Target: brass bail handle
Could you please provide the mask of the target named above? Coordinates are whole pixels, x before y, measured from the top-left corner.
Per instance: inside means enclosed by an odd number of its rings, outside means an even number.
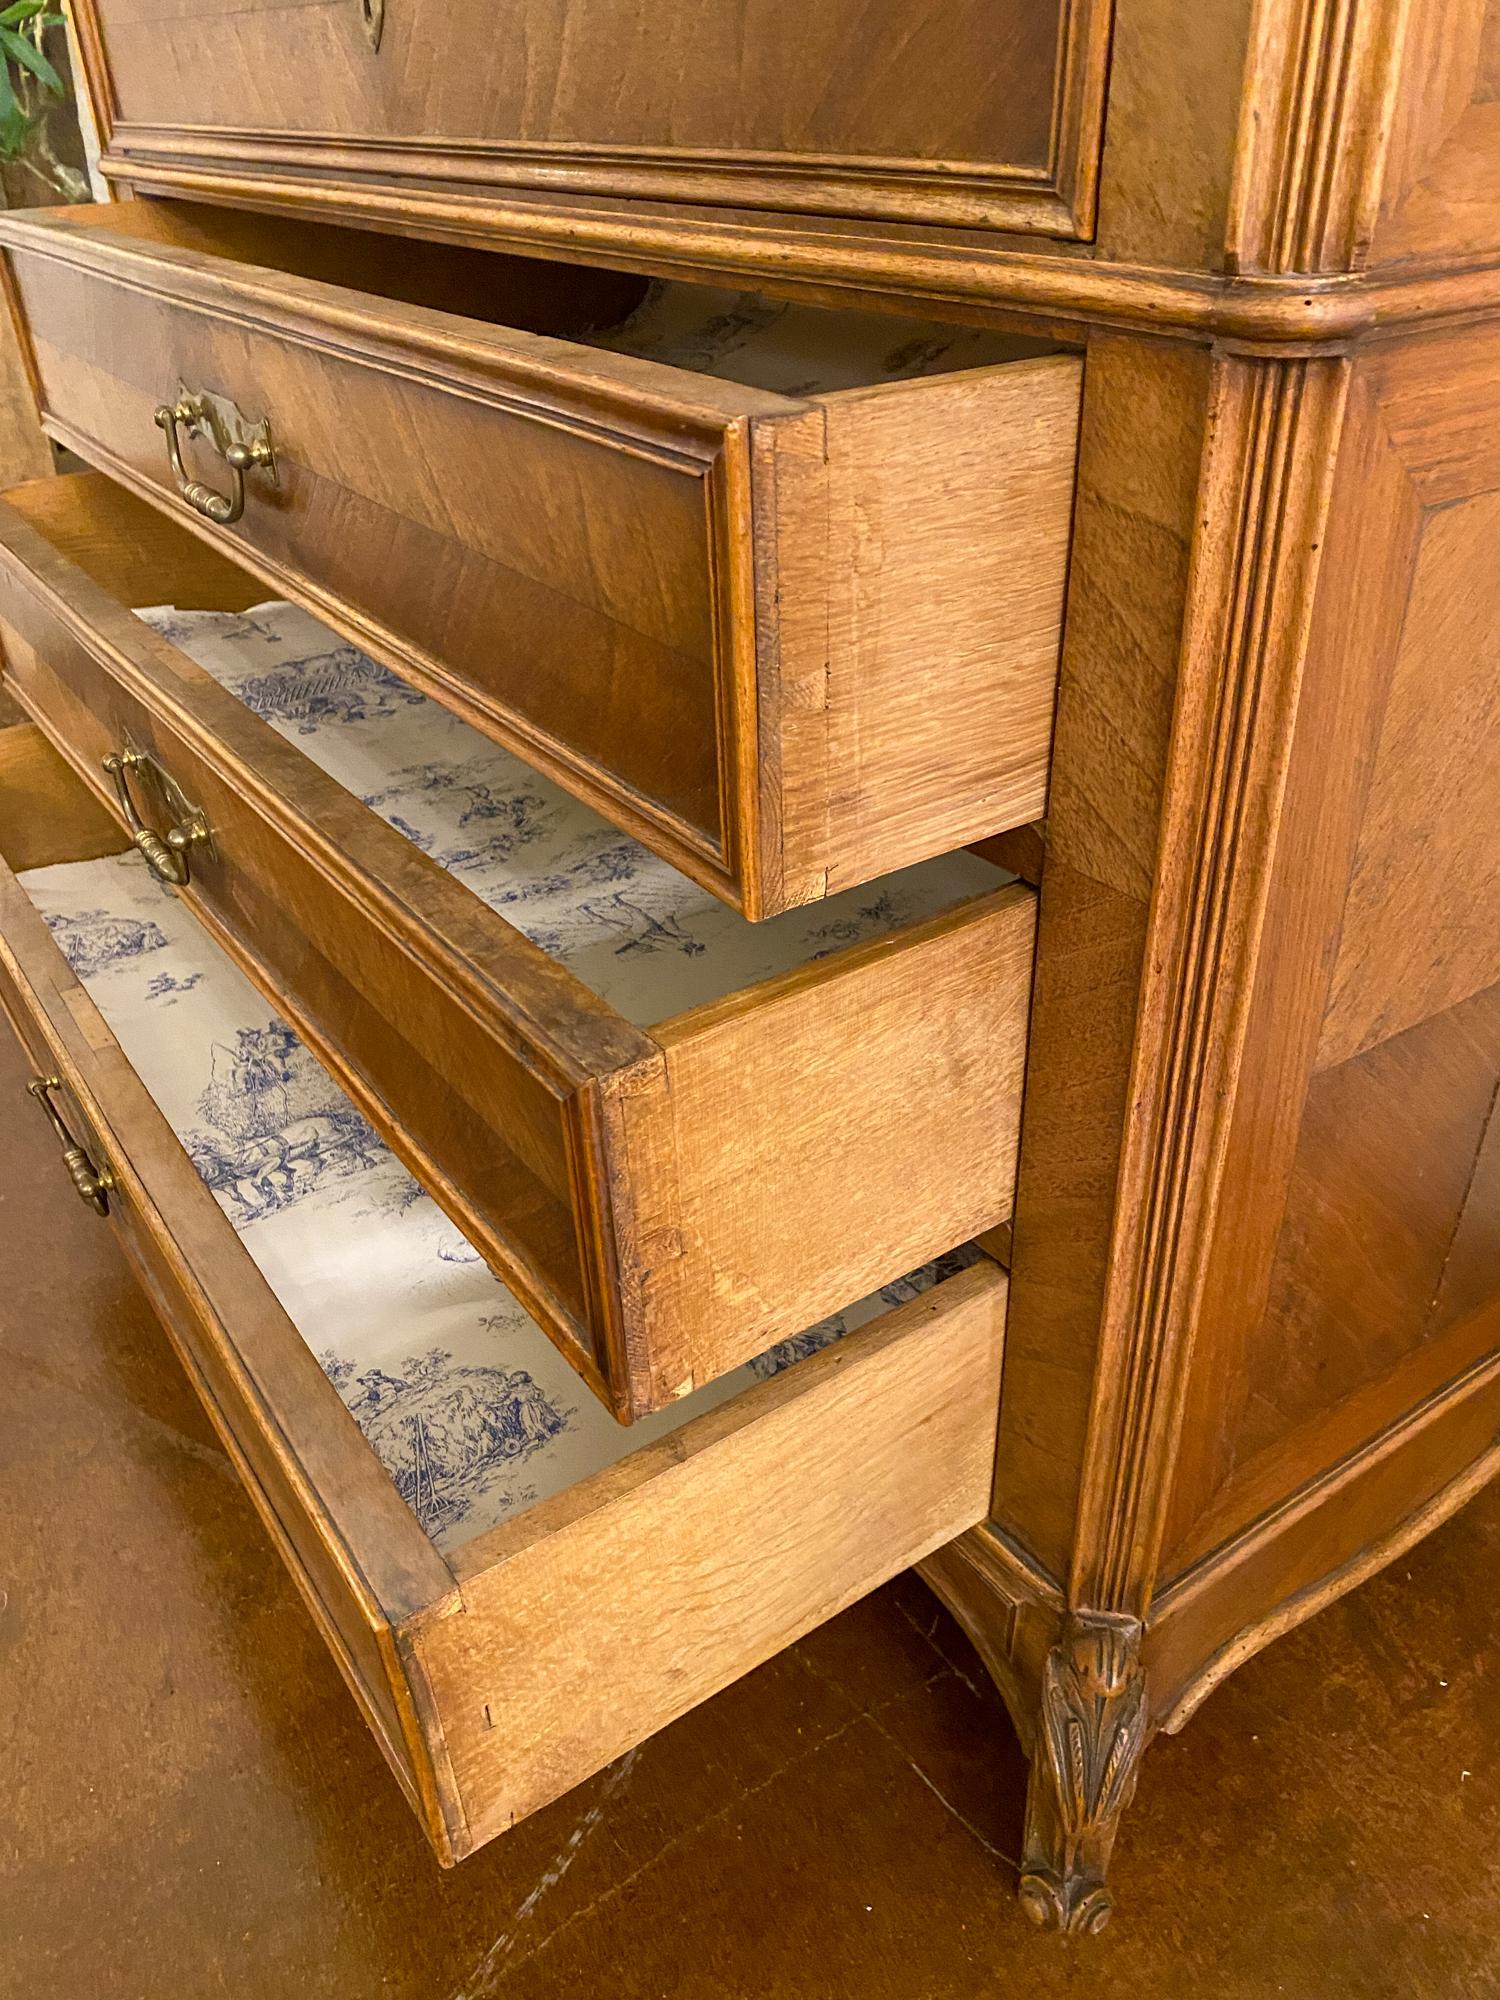
[[[129,783],[129,773],[152,762],[144,754],[128,748],[108,754],[103,760],[103,769],[113,780],[121,809],[135,846],[159,881],[179,887],[188,883],[190,876],[190,851],[194,845],[208,841],[210,831],[201,813],[191,812],[160,836],[143,822],[136,807]]]
[[[96,1167],[88,1152],[78,1143],[51,1097],[51,1093],[61,1088],[61,1079],[55,1075],[34,1077],[27,1086],[28,1091],[41,1106],[51,1122],[62,1145],[63,1161],[79,1197],[102,1215],[109,1214],[109,1196],[116,1186],[114,1177],[107,1166]]]
[[[180,497],[200,516],[220,526],[232,525],[243,516],[246,493],[246,472],[252,468],[272,469],[275,461],[271,443],[262,437],[251,442],[234,441],[222,446],[201,421],[201,411],[187,398],[155,408],[154,421],[164,432],[170,468]],[[182,456],[179,425],[190,434],[206,434],[230,468],[232,488],[227,496],[190,476]]]

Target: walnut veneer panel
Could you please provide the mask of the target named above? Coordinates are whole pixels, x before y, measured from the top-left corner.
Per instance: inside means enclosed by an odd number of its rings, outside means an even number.
[[[274,271],[245,257],[245,224],[225,225],[222,255],[206,253],[204,220],[134,203],[52,222],[1,221],[48,425],[90,459],[192,526],[757,919],[1036,817],[1043,810],[1074,472],[1081,362],[1026,345],[1004,365],[797,398]],[[183,381],[271,422],[277,478],[253,471],[240,523],[216,528],[179,498],[153,414]],[[518,318],[558,317],[555,279],[530,300],[519,279],[510,294]],[[196,477],[224,484],[223,461],[190,444]],[[983,534],[994,554],[984,565],[963,560],[968,538]],[[330,267],[347,280],[351,253],[335,234]],[[255,255],[276,256],[275,225],[264,225]],[[599,304],[592,279],[579,296],[581,314]]]
[[[1500,8],[1485,0],[1412,0],[1401,78],[1393,108],[1391,149],[1371,255],[1378,264],[1436,267],[1493,256],[1500,247]]]
[[[1212,1267],[1205,1310],[1215,1313],[1215,1369],[1196,1380],[1173,1512],[1178,1562],[1203,1558],[1208,1540],[1250,1527],[1293,1437],[1309,1440],[1356,1408],[1370,1429],[1347,1444],[1362,1448],[1408,1408],[1417,1373],[1463,1321],[1481,1328],[1500,1286],[1493,1122],[1500,1083],[1500,789],[1494,673],[1500,606],[1491,553],[1500,518],[1500,388],[1489,329],[1468,329],[1378,349],[1355,372],[1334,491],[1334,522],[1312,633],[1252,1019],[1259,1097],[1248,1096],[1231,1189],[1254,1216]],[[1465,1350],[1453,1366],[1461,1372],[1487,1359]]]
[[[364,154],[387,185],[454,180],[474,190],[532,187],[911,221],[969,222],[1086,235],[1091,222],[1109,5],[1099,0],[932,0],[914,21],[903,0],[831,0],[811,12],[784,0],[694,9],[589,0],[565,14],[544,0],[525,0],[499,35],[484,0],[316,0],[291,14],[267,0],[233,8],[208,0],[168,11],[159,0],[96,0],[80,27],[108,140],[122,152],[281,166],[290,157],[331,180]]]

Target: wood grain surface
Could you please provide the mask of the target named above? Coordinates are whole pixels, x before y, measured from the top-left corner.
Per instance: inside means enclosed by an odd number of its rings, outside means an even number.
[[[334,171],[364,145],[394,182],[437,175],[467,183],[737,204],[783,211],[967,222],[1086,235],[1091,221],[1110,10],[1103,0],[1006,0],[998,7],[938,0],[914,30],[898,0],[865,7],[838,0],[809,21],[783,0],[761,0],[741,21],[714,12],[690,19],[635,13],[620,0],[590,0],[575,23],[530,4],[497,44],[476,1],[387,9],[379,51],[372,51],[357,8],[325,0],[300,9],[291,37],[269,1],[231,11],[203,3],[178,17],[169,55],[151,0],[115,0],[85,14],[81,33],[98,101],[117,144],[154,151],[174,128],[194,127],[189,154],[214,156],[231,138],[243,157],[251,141],[274,162],[294,151]],[[1003,92],[987,87],[994,72],[1008,79]]]
[[[546,1804],[726,1683],[983,1516],[993,1450],[1005,1292],[1003,1274],[986,1261],[799,1366],[476,1542],[458,1558],[462,1602],[424,1627],[416,1644],[435,1699],[451,1718],[447,1742],[470,1839],[477,1844]]]
[[[102,759],[126,741],[150,752],[207,817],[215,838],[184,893],[197,915],[290,1021],[594,1389],[623,1420],[647,1413],[1004,1219],[1011,1207],[1036,898],[1026,886],[1001,887],[871,946],[840,947],[791,973],[640,1031],[127,610],[148,572],[146,597],[245,602],[246,580],[188,539],[179,592],[171,536],[144,505],[93,475],[41,483],[0,504],[0,616],[8,683],[96,796],[119,813]],[[945,1169],[918,1182],[918,1164],[940,1142]]]
[[[449,311],[459,281],[429,249],[377,297],[378,266],[337,233],[293,228],[284,271],[270,267],[277,225],[215,224],[139,202],[47,223],[1,221],[46,418],[58,436],[527,758],[756,919],[1038,816],[1043,807],[1070,517],[1081,363],[1024,341],[997,367],[793,398],[538,332],[566,318],[556,274],[545,273],[530,298],[524,267],[503,259],[462,319]],[[251,472],[241,523],[217,528],[179,499],[153,412],[181,383],[209,388],[271,424],[277,473]],[[572,309],[585,331],[610,281],[586,273]],[[196,476],[223,486],[228,470],[204,445],[188,445]],[[980,567],[959,560],[970,534],[990,540],[996,559]]]

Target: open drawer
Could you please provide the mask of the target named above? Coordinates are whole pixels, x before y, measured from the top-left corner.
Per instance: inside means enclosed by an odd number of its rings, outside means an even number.
[[[804,307],[250,215],[140,201],[0,219],[44,423],[65,442],[519,753],[755,920],[1036,818],[1044,808],[1076,451],[1081,359],[1015,336]]]
[[[382,1204],[373,1193],[395,1169],[375,1155],[333,1177],[285,1185],[260,1221],[237,1232],[191,1162],[165,1105],[201,1053],[210,999],[222,1024],[263,1005],[174,899],[157,899],[168,943],[141,942],[157,920],[114,901],[140,878],[108,857],[118,834],[31,725],[0,732],[0,849],[26,876],[0,867],[0,996],[35,1066],[40,1102],[6,1116],[54,1114],[68,1128],[74,1186],[108,1211],[227,1447],[442,1860],[456,1860],[984,1515],[992,1470],[1005,1288],[999,1267],[982,1260],[824,1346],[805,1338],[746,1373],[753,1386],[721,1385],[637,1432],[621,1432],[589,1398],[567,1410],[568,1371],[483,1266],[435,1259],[422,1277],[391,1241],[424,1240],[420,1203]],[[420,1355],[399,1366],[377,1351],[351,1384],[359,1349],[393,1313]],[[605,1433],[560,1471],[551,1464],[574,1416]],[[55,907],[82,867],[83,926]],[[325,1076],[321,1119],[336,1125],[335,1086]],[[111,1023],[140,1046],[129,1062]]]
[[[203,832],[184,852],[184,899],[332,1070],[383,1136],[620,1417],[636,1418],[747,1361],[755,1352],[1001,1221],[1011,1211],[1034,933],[1035,894],[969,854],[932,861],[866,890],[754,927],[516,760],[283,605],[309,637],[292,645],[285,621],[242,620],[264,670],[225,684],[190,657],[192,613],[154,630],[126,608],[131,602],[240,611],[258,594],[246,576],[98,474],[20,488],[0,504],[0,633],[8,685],[123,827],[134,812],[159,839],[174,825]],[[119,753],[141,760],[127,776],[105,764]]]

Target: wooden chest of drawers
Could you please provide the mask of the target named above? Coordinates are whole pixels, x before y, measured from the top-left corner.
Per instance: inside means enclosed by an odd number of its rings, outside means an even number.
[[[979,1645],[1032,1759],[1021,1898],[1038,1922],[1091,1931],[1110,1913],[1104,1871],[1143,1751],[1251,1652],[1410,1545],[1500,1464],[1500,940],[1491,518],[1500,450],[1500,155],[1485,108],[1490,8],[1265,0],[1184,13],[1166,0],[792,11],[772,0],[671,19],[597,0],[523,10],[506,36],[465,6],[350,0],[286,10],[87,0],[77,29],[114,203],[0,222],[10,291],[45,425],[98,470],[18,490],[0,508],[0,645],[31,724],[0,737],[0,983],[77,1192],[110,1214],[441,1858],[454,1861],[900,1567],[917,1561]],[[452,1501],[460,1388],[445,1401],[315,1343],[296,1268],[257,1249],[336,1139],[348,1187],[388,1145],[509,1314],[624,1419],[588,1466],[478,1527]],[[392,712],[427,695],[463,739],[471,817],[505,819],[497,759],[513,753],[595,870],[609,841],[702,900],[740,973],[713,986],[691,925],[654,1007],[607,998],[523,906],[557,889],[510,853],[479,889],[471,851],[402,821],[391,785],[244,699],[193,652],[198,630],[279,644],[268,588],[319,617]],[[143,972],[127,1005],[86,935],[126,958],[157,928],[172,1020],[274,1005],[204,1097],[221,1123],[283,1091],[282,1126],[212,1148],[183,1105]],[[388,1223],[350,1236],[345,1317],[375,1310]],[[463,1449],[526,1457],[546,1423],[517,1391],[510,1432]],[[324,1067],[255,1075],[290,1023]],[[642,904],[613,951],[652,949],[668,925]],[[133,901],[148,865],[173,884],[167,907]]]

